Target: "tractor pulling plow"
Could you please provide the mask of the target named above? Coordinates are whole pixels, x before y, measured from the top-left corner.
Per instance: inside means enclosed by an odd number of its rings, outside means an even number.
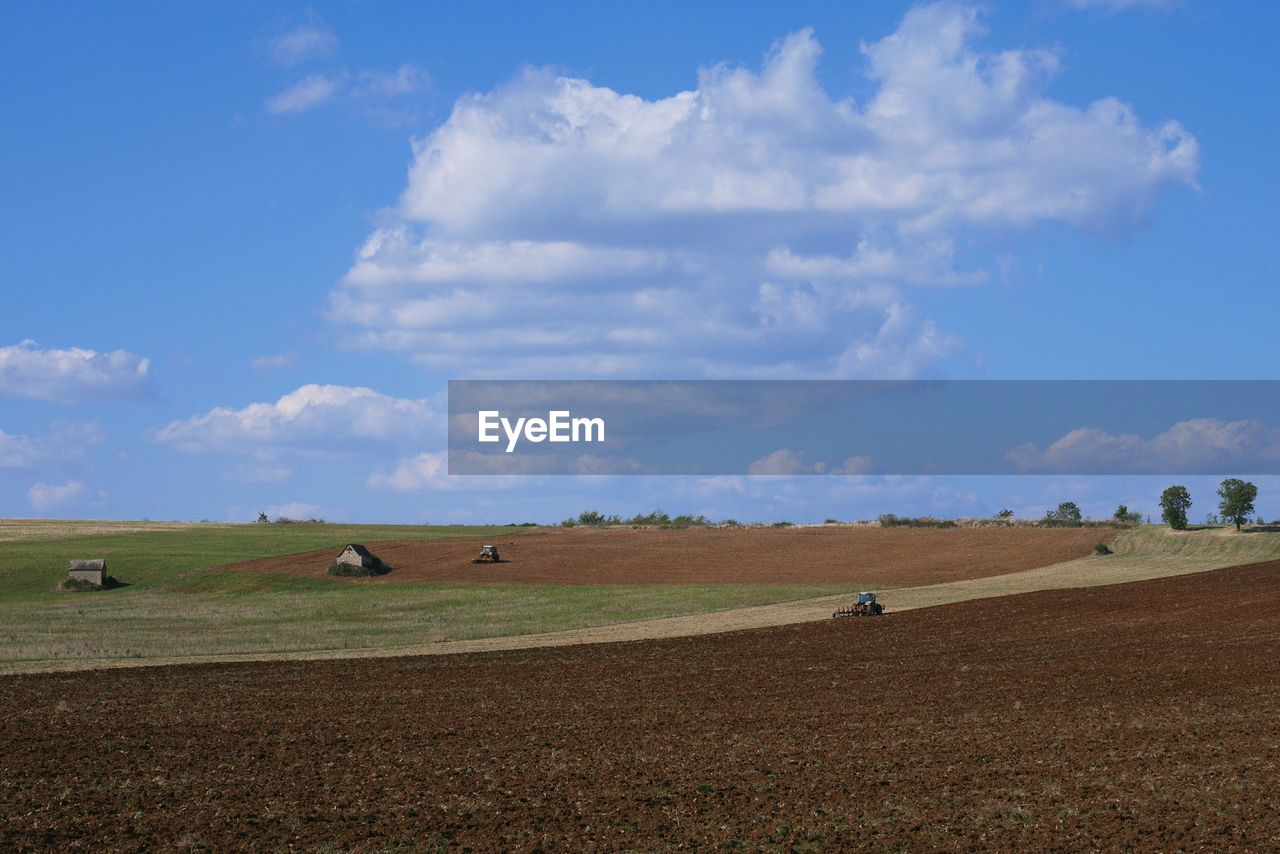
[[[845,607],[837,609],[833,614],[833,618],[852,617],[879,616],[884,613],[884,606],[877,601],[877,594],[872,592],[859,592],[857,601]]]
[[[481,555],[471,562],[477,564],[494,564],[504,562],[500,556],[497,547],[492,545],[483,545]]]

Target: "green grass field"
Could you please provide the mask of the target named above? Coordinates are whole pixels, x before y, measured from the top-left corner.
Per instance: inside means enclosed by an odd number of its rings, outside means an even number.
[[[394,647],[438,641],[533,633],[734,608],[843,592],[845,587],[758,585],[702,585],[617,587],[362,583],[336,579],[210,571],[214,567],[242,560],[295,553],[356,542],[471,536],[480,538],[519,533],[520,527],[347,526],[311,524],[147,526],[70,523],[62,529],[82,535],[59,538],[57,522],[0,524],[0,672],[38,668],[43,663],[82,659],[120,659]],[[106,557],[111,574],[126,585],[115,589],[88,593],[58,593],[55,589],[72,558]]]

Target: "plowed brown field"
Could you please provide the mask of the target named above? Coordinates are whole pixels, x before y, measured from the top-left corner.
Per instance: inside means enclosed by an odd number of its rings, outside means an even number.
[[[1000,850],[1057,849],[1276,850],[1280,843],[1280,562],[1111,587],[1043,592],[889,615],[683,639],[431,658],[197,666],[0,678],[0,848],[329,848],[370,850],[444,844],[460,850],[662,849],[711,846]]]
[[[395,570],[377,579],[386,582],[458,582],[561,584],[569,585],[718,583],[923,585],[1005,573],[1066,561],[1089,554],[1097,543],[1112,541],[1118,532],[1113,529],[1044,529],[1020,528],[892,529],[830,526],[821,528],[657,529],[541,529],[496,540],[505,562],[497,565],[472,565],[480,549],[475,539],[388,542],[368,545]],[[236,563],[221,568],[229,571],[287,573],[324,577],[338,550],[329,550]]]

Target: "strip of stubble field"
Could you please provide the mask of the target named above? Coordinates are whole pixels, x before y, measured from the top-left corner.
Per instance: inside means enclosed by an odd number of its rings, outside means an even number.
[[[915,587],[879,588],[880,599],[888,611],[882,619],[891,619],[894,613],[967,601],[1048,590],[1104,586],[1208,571],[1280,558],[1280,532],[1237,532],[1221,529],[1181,532],[1149,527],[1127,532],[1113,542],[1114,555],[1088,557],[1033,569],[982,578]],[[315,660],[462,654],[695,636],[826,620],[838,606],[847,604],[851,596],[844,594],[698,614],[536,634],[437,642],[391,647],[273,653],[167,657],[142,660],[86,659],[21,667],[22,672],[46,672],[108,668],[247,661]]]

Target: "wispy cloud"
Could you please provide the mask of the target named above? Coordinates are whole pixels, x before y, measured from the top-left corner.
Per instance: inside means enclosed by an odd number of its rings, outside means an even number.
[[[328,102],[333,96],[337,88],[335,81],[323,75],[309,75],[278,94],[268,99],[265,105],[268,112],[279,114],[302,113]]]
[[[754,476],[782,476],[834,474],[859,475],[871,471],[871,459],[864,456],[854,456],[848,458],[838,465],[832,466],[822,461],[810,462],[805,459],[804,453],[787,449],[780,449],[752,462],[748,467],[747,474]]]
[[[71,402],[94,400],[139,398],[151,394],[153,390],[149,376],[150,360],[122,350],[103,352],[82,348],[55,349],[42,347],[32,340],[25,340],[16,345],[0,347],[0,395],[29,399]]]
[[[58,508],[67,505],[84,496],[86,492],[85,485],[80,481],[71,481],[61,484],[48,484],[41,482],[35,484],[28,490],[28,500],[33,509],[37,511],[45,511]]]
[[[59,465],[80,459],[88,448],[103,441],[103,430],[95,423],[65,424],[57,423],[46,436],[11,435],[0,430],[0,468],[17,469],[36,469],[51,465]]]
[[[275,465],[253,464],[239,464],[226,474],[226,479],[232,483],[247,484],[282,483],[291,479],[294,473],[291,468]]]
[[[1110,12],[1114,12],[1137,8],[1164,10],[1172,8],[1177,0],[1065,0],[1069,5],[1077,9],[1098,9]]]
[[[275,64],[288,67],[307,61],[332,55],[339,47],[339,40],[333,32],[316,21],[313,21],[281,34],[270,40],[267,47],[268,58]]]
[[[413,114],[401,106],[405,99],[426,89],[430,78],[425,72],[411,65],[404,65],[392,72],[372,71],[350,72],[343,70],[322,74],[313,74],[303,78],[265,102],[266,111],[275,114],[301,114],[329,104],[340,104],[349,109],[392,124],[401,123],[400,119]]]
[[[443,452],[428,452],[402,460],[389,472],[379,470],[370,475],[367,481],[368,488],[406,492],[433,489],[449,488],[447,469],[447,455]]]
[[[518,473],[520,467],[529,461],[521,461],[514,464],[504,460],[490,469],[503,474],[449,476],[448,454],[444,451],[431,451],[402,459],[389,471],[378,469],[367,478],[366,485],[369,489],[402,492],[462,489],[488,490],[530,485],[529,477]],[[589,474],[590,461],[580,459],[573,473]],[[609,473],[621,473],[615,464]],[[464,456],[473,458],[483,456],[469,453]]]
[[[268,506],[264,512],[272,519],[281,519],[302,520],[328,518],[330,514],[327,514],[325,508],[319,505],[303,502],[290,502],[286,503]]]
[[[252,370],[256,373],[266,373],[291,367],[297,362],[298,354],[291,351],[282,353],[254,357],[251,361]]]

